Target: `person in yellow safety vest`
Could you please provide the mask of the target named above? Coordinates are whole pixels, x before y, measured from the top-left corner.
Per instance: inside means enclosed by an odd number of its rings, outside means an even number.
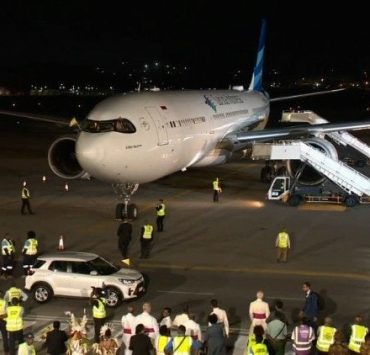
[[[262,338],[262,342],[266,341],[265,340],[264,336],[265,332],[263,326],[261,325],[256,325],[253,329],[253,333],[248,337],[247,348],[246,347],[245,355],[251,355],[253,346],[256,345],[257,341],[257,338],[260,339]]]
[[[182,325],[178,326],[177,335],[169,341],[165,348],[165,352],[172,352],[173,355],[190,355],[193,349],[196,353],[200,348],[201,344],[198,340],[193,340],[191,336],[187,336],[185,335],[186,331],[186,328]]]
[[[219,200],[219,193],[223,192],[222,191],[220,183],[218,176],[213,182],[212,184],[213,188],[213,202],[218,202]]]
[[[15,248],[14,243],[10,237],[8,233],[6,233],[3,238],[1,244],[1,252],[3,260],[1,271],[1,278],[4,279],[9,278],[13,278],[14,259],[15,253]]]
[[[25,342],[21,343],[19,346],[17,355],[36,355],[36,351],[33,343],[34,341],[34,337],[32,333],[28,333],[25,337]]]
[[[368,332],[368,328],[363,325],[363,318],[360,316],[356,316],[355,319],[354,323],[351,327],[351,333],[349,342],[348,346],[349,350],[356,353],[360,353],[360,349],[361,345],[365,342],[365,336],[366,336]]]
[[[155,345],[156,355],[165,355],[165,354],[164,350],[168,343],[171,341],[170,332],[169,328],[165,325],[161,325],[159,329],[159,334],[156,338],[155,341]]]
[[[277,249],[277,262],[281,261],[285,263],[287,260],[288,255],[288,251],[290,248],[290,238],[288,233],[287,232],[286,228],[283,228],[281,232],[278,233],[275,244]]]
[[[336,330],[337,329],[332,326],[332,320],[329,316],[324,319],[324,325],[320,326],[317,331],[317,340],[316,347],[318,351],[316,352],[319,354],[328,354],[330,345],[334,344],[334,337]]]
[[[3,345],[3,349],[5,354],[9,352],[8,339],[8,335],[6,329],[6,323],[5,319],[7,316],[7,303],[3,297],[3,293],[0,289],[0,332],[2,337]]]
[[[22,250],[23,258],[23,266],[24,276],[28,275],[31,268],[34,264],[36,260],[37,256],[38,248],[38,240],[36,239],[36,235],[34,231],[30,230],[27,234],[27,238],[24,244],[24,246]]]
[[[95,343],[99,343],[100,341],[100,332],[101,328],[104,324],[106,321],[106,299],[100,295],[95,293],[93,293],[91,297],[91,304],[93,307],[92,311],[93,315],[94,323],[94,329],[95,333],[94,338]]]
[[[7,303],[10,304],[12,300],[12,299],[17,298],[20,302],[24,302],[27,301],[28,297],[28,295],[21,289],[17,287],[16,286],[14,282],[13,283],[10,288],[6,291],[4,298]]]
[[[141,244],[141,258],[148,258],[149,256],[152,240],[153,242],[153,225],[149,224],[147,220],[145,220],[144,225],[141,229],[141,240],[140,238]]]
[[[269,355],[268,349],[266,343],[265,345],[263,336],[259,335],[256,335],[255,340],[255,344],[252,345],[251,348],[250,354],[255,355]]]
[[[17,343],[19,344],[23,342],[23,315],[24,311],[22,306],[19,305],[20,302],[18,298],[13,298],[10,305],[7,307],[6,328],[8,333],[9,347],[9,351],[10,355],[16,355],[16,349]]]
[[[25,209],[27,208],[29,214],[34,214],[31,208],[30,201],[31,196],[30,193],[29,189],[26,187],[27,183],[25,182],[24,181],[23,186],[21,193],[21,199],[22,203],[21,210],[21,214],[24,215],[25,213]]]
[[[163,223],[166,213],[166,207],[163,201],[163,199],[159,199],[159,202],[157,206],[156,207],[156,213],[157,217],[156,220],[157,228],[157,232],[163,232]]]

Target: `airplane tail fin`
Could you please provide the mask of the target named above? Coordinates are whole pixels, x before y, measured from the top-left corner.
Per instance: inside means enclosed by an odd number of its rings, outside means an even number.
[[[257,56],[256,63],[253,73],[251,82],[248,90],[251,91],[263,91],[262,82],[263,64],[265,44],[266,34],[266,30],[267,24],[266,19],[263,19],[262,22],[260,35],[259,40]]]

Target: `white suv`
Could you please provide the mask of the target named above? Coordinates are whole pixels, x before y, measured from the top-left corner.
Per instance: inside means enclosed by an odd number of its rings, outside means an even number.
[[[93,288],[100,288],[105,287],[107,302],[107,306],[112,307],[118,306],[123,300],[135,298],[145,291],[144,279],[142,274],[135,270],[127,268],[118,268],[104,259],[93,253],[75,252],[60,252],[40,255],[31,270],[29,275],[25,278],[25,289],[31,291],[35,300],[40,303],[46,303],[54,296],[90,297]]]

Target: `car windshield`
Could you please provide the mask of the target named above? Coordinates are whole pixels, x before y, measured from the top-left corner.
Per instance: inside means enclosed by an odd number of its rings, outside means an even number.
[[[87,119],[81,122],[81,127],[83,131],[91,133],[100,133],[113,131],[123,133],[135,133],[136,129],[133,123],[127,119],[123,118],[117,118],[117,119],[106,121],[99,121]]]
[[[118,268],[117,268],[113,265],[104,259],[100,257],[97,258],[92,260],[87,262],[87,263],[93,270],[97,271],[98,275],[110,275],[118,271]]]

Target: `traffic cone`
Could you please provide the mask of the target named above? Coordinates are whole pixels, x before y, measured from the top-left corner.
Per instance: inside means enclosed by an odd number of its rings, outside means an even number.
[[[130,259],[128,258],[121,260],[122,263],[128,265],[126,266],[130,266]]]
[[[63,235],[60,235],[58,247],[58,251],[64,251],[64,244]]]

